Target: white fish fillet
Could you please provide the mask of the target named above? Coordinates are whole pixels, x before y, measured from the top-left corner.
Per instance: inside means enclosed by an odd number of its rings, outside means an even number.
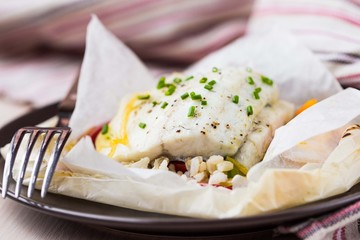
[[[227,155],[232,156],[236,154],[247,138],[249,133],[253,132],[254,121],[263,110],[268,103],[272,105],[278,102],[278,90],[276,85],[264,83],[261,75],[241,68],[229,67],[215,72],[211,71],[194,76],[191,80],[185,81],[188,76],[174,75],[166,78],[167,83],[171,83],[175,77],[182,78],[182,83],[176,84],[176,91],[170,96],[163,95],[167,88],[161,89],[154,89],[148,92],[150,98],[146,100],[139,100],[134,96],[124,99],[118,113],[109,125],[109,133],[99,136],[96,142],[97,150],[119,161],[136,161],[144,157],[156,158],[161,155],[176,157],[201,156],[208,157],[212,155]],[[184,100],[180,97],[186,92],[191,93],[201,94],[203,101],[207,101],[207,105],[202,105],[200,100],[193,100],[190,96]],[[290,106],[283,110],[287,113],[280,116],[280,122],[285,122],[294,110]],[[216,81],[211,91],[204,88],[212,79]],[[195,109],[195,117],[189,117],[188,112],[193,105]],[[257,87],[262,89],[258,94],[260,99],[255,98],[254,91]],[[239,97],[238,103],[233,103],[234,95]],[[199,82],[202,77],[208,78],[206,83]],[[140,128],[139,123],[146,123],[146,128]],[[247,109],[252,106],[253,113],[249,114]],[[165,109],[161,107],[164,102],[168,103]],[[249,77],[253,80],[254,84],[249,84]],[[161,102],[153,107],[153,101]]]
[[[259,114],[254,121],[253,129],[248,135],[244,143],[234,157],[238,161],[244,166],[249,169],[258,162],[262,160],[269,145],[274,135],[275,130],[281,126],[287,123],[293,117],[294,107],[293,105],[287,102],[283,101],[278,101],[272,105],[267,105]]]

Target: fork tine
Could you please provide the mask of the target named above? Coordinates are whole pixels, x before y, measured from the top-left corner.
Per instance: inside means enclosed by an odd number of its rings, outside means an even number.
[[[24,136],[27,132],[27,130],[23,128],[20,128],[14,135],[10,144],[11,148],[7,154],[4,169],[2,184],[2,197],[6,199],[8,189],[9,181],[10,177],[12,176],[12,172],[16,156],[22,140]]]
[[[49,162],[45,173],[44,180],[41,191],[41,197],[43,198],[45,197],[47,192],[54,172],[61,153],[64,146],[71,133],[71,129],[67,127],[67,129],[60,131],[60,135],[58,138],[56,143],[55,150],[52,155]]]
[[[29,129],[30,136],[27,147],[26,152],[23,158],[20,167],[21,165],[21,168],[17,178],[15,190],[15,197],[18,198],[20,194],[21,188],[24,178],[26,170],[31,153],[37,139],[40,133],[40,129]]]
[[[43,140],[39,151],[35,161],[31,176],[30,181],[28,188],[27,196],[30,198],[32,197],[34,189],[35,189],[36,182],[43,159],[46,151],[52,138],[55,133],[55,131],[53,130],[47,130],[49,131],[45,131],[45,135]]]

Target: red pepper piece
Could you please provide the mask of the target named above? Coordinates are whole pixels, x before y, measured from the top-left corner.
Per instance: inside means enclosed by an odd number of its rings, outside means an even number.
[[[95,127],[89,130],[89,131],[86,135],[90,136],[94,145],[95,145],[95,142],[96,138],[101,131],[102,129],[102,125]]]
[[[232,190],[232,186],[225,186],[218,184],[211,184],[211,186],[218,187],[222,187],[226,188],[230,190]],[[207,183],[198,183],[202,186],[206,186],[210,184]]]
[[[172,161],[168,164],[173,164],[175,168],[176,173],[177,172],[180,171],[184,173],[187,171],[186,167],[184,162],[180,161]]]

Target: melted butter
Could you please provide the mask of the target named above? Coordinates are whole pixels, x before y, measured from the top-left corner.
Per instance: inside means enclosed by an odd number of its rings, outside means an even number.
[[[127,130],[126,130],[128,122],[131,112],[138,108],[138,105],[135,105],[135,104],[138,99],[137,100],[137,95],[135,96],[133,96],[126,106],[125,109],[122,119],[120,131],[120,139],[111,140],[116,142],[114,143],[119,143],[124,145],[128,145],[128,137]]]
[[[126,105],[122,114],[122,119],[120,129],[120,136],[111,140],[110,135],[109,133],[104,135],[100,134],[98,136],[96,140],[96,147],[97,151],[100,151],[105,148],[110,148],[110,151],[108,155],[110,158],[114,156],[116,149],[117,145],[120,144],[127,146],[129,144],[127,130],[127,125],[131,114],[137,107],[138,109],[138,105],[136,105],[138,98],[137,99],[138,94],[136,94],[130,99]],[[110,128],[109,131],[110,133]]]

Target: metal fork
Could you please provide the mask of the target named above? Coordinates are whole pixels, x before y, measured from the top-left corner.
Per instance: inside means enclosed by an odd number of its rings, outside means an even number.
[[[45,128],[41,127],[25,127],[18,130],[14,135],[11,142],[9,150],[7,154],[4,169],[2,185],[2,196],[4,199],[7,195],[9,185],[9,181],[13,174],[12,173],[16,157],[20,146],[25,135],[29,135],[29,140],[27,144],[26,151],[22,159],[19,173],[16,179],[15,196],[17,198],[19,197],[29,159],[34,146],[40,135],[44,135],[39,152],[37,154],[31,175],[30,182],[28,188],[27,195],[30,199],[33,194],[43,158],[52,139],[57,136],[54,149],[52,153],[46,169],[41,191],[41,196],[43,199],[46,195],[56,167],[62,151],[71,133],[71,130],[68,126],[69,120],[75,106],[78,81],[78,77],[66,97],[58,106],[58,115],[59,119],[56,127]]]

